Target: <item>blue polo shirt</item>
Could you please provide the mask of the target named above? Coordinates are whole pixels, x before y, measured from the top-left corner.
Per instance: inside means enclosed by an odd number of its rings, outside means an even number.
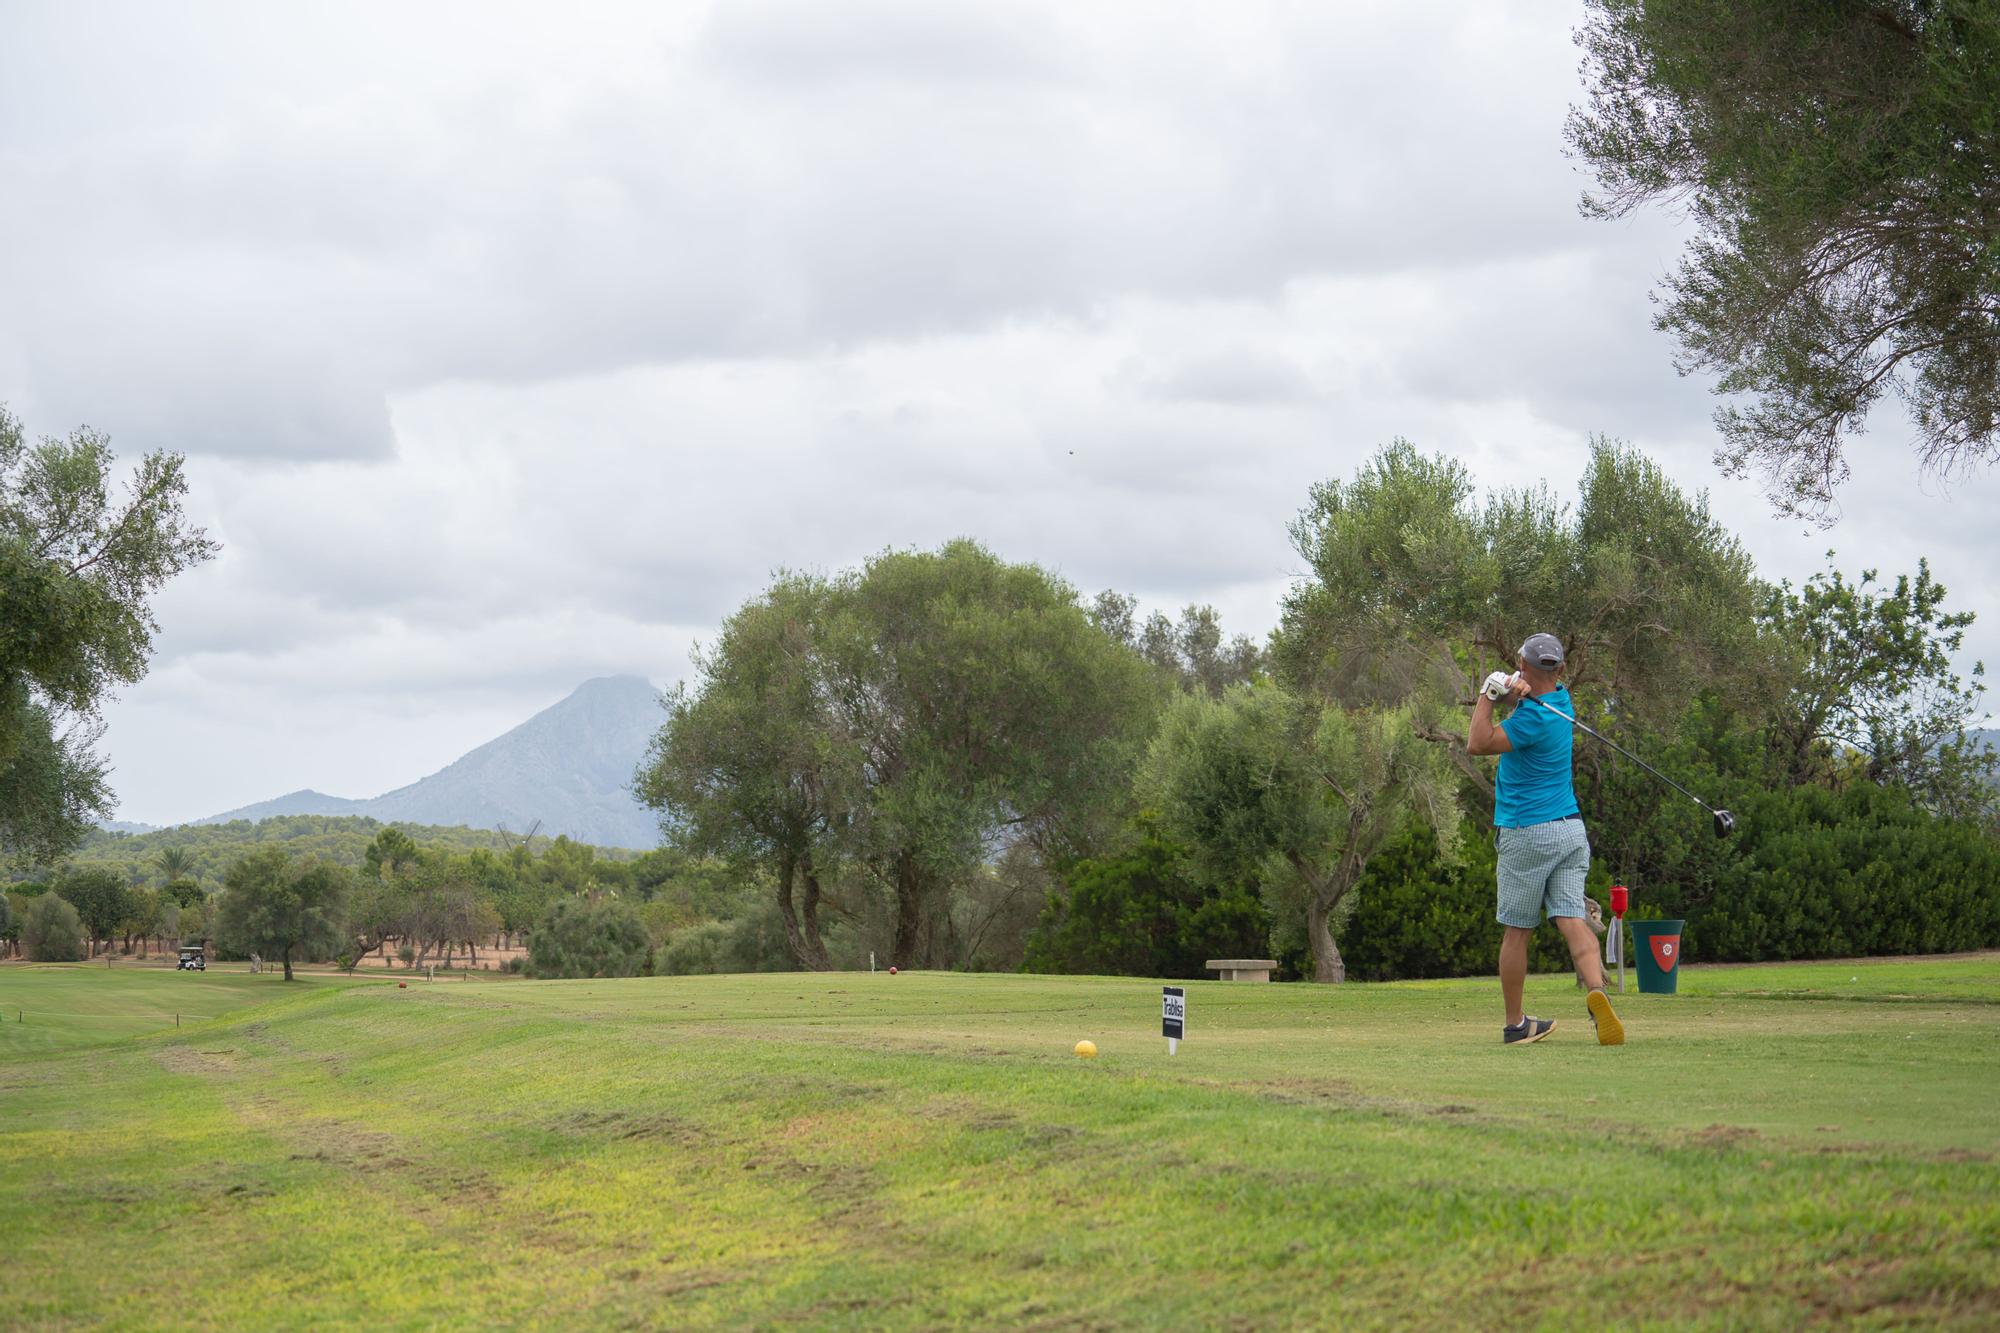
[[[1495,825],[1500,828],[1516,828],[1561,819],[1580,812],[1573,786],[1572,754],[1573,738],[1571,724],[1535,703],[1523,700],[1515,706],[1510,716],[1499,724],[1513,748],[1500,755],[1496,786]],[[1574,718],[1574,708],[1566,687],[1561,686],[1539,697],[1540,701]]]

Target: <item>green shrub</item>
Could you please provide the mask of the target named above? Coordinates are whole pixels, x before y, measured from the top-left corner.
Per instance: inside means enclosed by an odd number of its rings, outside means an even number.
[[[80,960],[83,956],[81,919],[75,908],[55,894],[45,894],[35,898],[28,907],[21,929],[21,938],[25,954],[31,962],[66,962]]]
[[[1933,817],[1902,790],[1858,782],[1839,792],[1807,787],[1754,795],[1738,810],[1737,857],[1714,887],[1668,885],[1644,895],[1667,914],[1686,917],[1685,950],[1692,961],[1731,961],[1948,952],[2000,946],[2000,843],[1974,823]]]
[[[1495,972],[1503,929],[1496,919],[1495,844],[1490,830],[1468,830],[1461,840],[1461,863],[1451,866],[1440,859],[1435,835],[1427,825],[1411,824],[1394,837],[1373,858],[1350,896],[1353,906],[1337,934],[1350,979],[1379,980],[1475,975]],[[1535,932],[1528,965],[1534,971],[1564,971],[1573,967],[1566,944],[1552,926]]]
[[[1270,945],[1270,918],[1264,903],[1252,887],[1205,887],[1188,872],[1181,849],[1150,830],[1125,854],[1082,860],[1063,875],[1068,891],[1053,893],[1029,939],[1024,969],[1028,971],[1192,978],[1206,977],[1205,960],[1216,957],[1260,956]]]
[[[531,975],[541,979],[623,977],[642,973],[649,953],[646,934],[634,909],[617,898],[605,898],[592,902],[574,896],[558,901],[539,922],[529,940],[528,969]]]
[[[2000,946],[2000,843],[1976,823],[1932,816],[1901,789],[1857,782],[1838,792],[1815,786],[1736,793],[1737,834],[1725,842],[1711,837],[1706,817],[1665,821],[1642,861],[1652,870],[1630,875],[1634,918],[1684,918],[1684,956],[1695,963],[1952,952]],[[1352,977],[1372,980],[1476,974],[1493,970],[1500,931],[1493,918],[1495,850],[1490,831],[1466,837],[1461,867],[1443,866],[1429,832],[1413,826],[1371,859],[1338,940]],[[1530,966],[1559,971],[1570,965],[1559,935],[1538,931]],[[1605,857],[1594,857],[1589,891],[1602,905],[1612,876]]]
[[[774,901],[757,903],[732,920],[704,922],[675,932],[664,947],[655,951],[655,971],[664,975],[680,975],[788,971],[797,967]]]
[[[685,928],[675,933],[656,959],[656,971],[668,975],[692,975],[717,973],[725,970],[725,960],[729,952],[732,932],[731,923],[712,921]]]

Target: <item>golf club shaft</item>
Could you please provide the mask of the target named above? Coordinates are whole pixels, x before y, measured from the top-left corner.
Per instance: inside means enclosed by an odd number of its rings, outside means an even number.
[[[1578,720],[1529,694],[1523,697],[1528,701],[1535,703],[1584,732],[1683,794],[1713,816],[1719,812],[1692,792],[1645,761]]]

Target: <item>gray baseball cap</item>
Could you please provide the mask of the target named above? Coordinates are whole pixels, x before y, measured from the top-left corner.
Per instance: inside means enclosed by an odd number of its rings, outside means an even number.
[[[1545,670],[1552,670],[1562,665],[1565,659],[1564,649],[1559,639],[1549,633],[1536,633],[1526,640],[1520,650],[1520,657]]]

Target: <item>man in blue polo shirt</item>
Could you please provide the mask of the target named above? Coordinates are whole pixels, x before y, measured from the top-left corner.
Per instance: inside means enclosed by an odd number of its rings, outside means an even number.
[[[1536,633],[1521,646],[1518,674],[1491,673],[1475,702],[1467,743],[1472,755],[1500,755],[1496,785],[1498,920],[1505,928],[1498,962],[1506,1014],[1503,1041],[1509,1044],[1537,1042],[1554,1030],[1555,1022],[1524,1014],[1523,1001],[1529,942],[1544,913],[1563,933],[1587,990],[1586,1004],[1601,1044],[1622,1044],[1625,1032],[1603,991],[1604,979],[1595,938],[1586,921],[1584,887],[1591,855],[1573,784],[1571,723],[1575,710],[1561,677],[1565,656],[1561,642],[1551,634]],[[1496,725],[1493,705],[1503,698],[1518,701],[1509,717]],[[1520,702],[1530,697],[1547,707]]]

